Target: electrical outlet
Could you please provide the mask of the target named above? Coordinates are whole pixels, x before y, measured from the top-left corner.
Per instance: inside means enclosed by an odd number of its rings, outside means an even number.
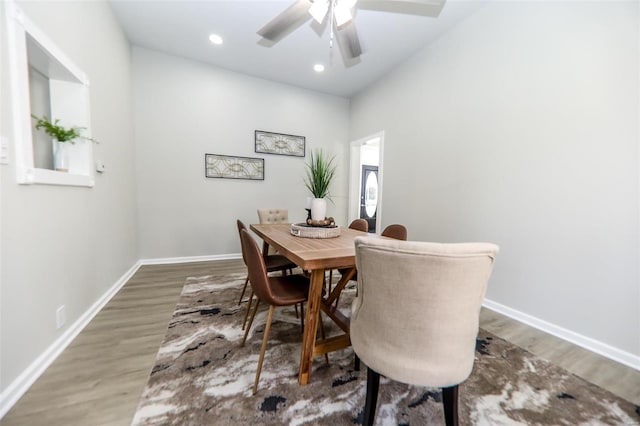
[[[0,136],[0,164],[9,164],[9,154],[8,139],[4,136]]]
[[[58,329],[64,326],[64,325],[66,321],[66,314],[65,305],[61,305],[56,311],[56,325]]]

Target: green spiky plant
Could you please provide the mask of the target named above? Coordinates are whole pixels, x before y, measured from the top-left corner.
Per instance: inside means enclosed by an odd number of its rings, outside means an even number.
[[[326,198],[330,199],[329,188],[331,182],[334,177],[336,171],[335,156],[331,156],[325,155],[321,148],[314,153],[313,150],[310,154],[310,161],[306,164],[307,168],[306,172],[305,185],[308,188],[315,198]]]
[[[35,129],[43,129],[48,134],[58,141],[61,142],[66,142],[75,143],[75,139],[82,139],[89,140],[93,142],[98,142],[93,139],[85,136],[82,136],[81,131],[87,128],[82,127],[75,127],[65,128],[59,124],[60,119],[56,119],[52,122],[46,117],[38,117],[32,114],[32,118],[36,120]]]

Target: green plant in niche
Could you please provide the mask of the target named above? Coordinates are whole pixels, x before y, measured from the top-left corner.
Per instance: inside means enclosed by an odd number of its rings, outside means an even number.
[[[82,127],[73,127],[67,128],[59,124],[60,119],[56,119],[52,122],[46,117],[38,117],[32,114],[32,118],[36,120],[35,128],[38,130],[43,129],[48,134],[58,141],[61,142],[66,142],[75,143],[75,139],[83,139],[98,143],[97,141],[91,138],[84,136],[82,136],[81,131],[87,128]]]
[[[329,193],[329,186],[334,177],[336,171],[335,156],[331,156],[325,155],[321,149],[316,151],[315,156],[313,150],[310,154],[310,161],[306,164],[307,168],[306,172],[305,185],[308,188],[315,198],[330,198]]]

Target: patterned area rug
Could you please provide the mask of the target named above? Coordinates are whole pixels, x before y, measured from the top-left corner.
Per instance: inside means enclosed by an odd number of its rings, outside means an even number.
[[[245,276],[240,274],[188,278],[133,420],[133,425],[168,424],[193,425],[349,425],[361,423],[366,386],[366,366],[359,372],[353,370],[353,353],[351,349],[330,353],[328,366],[322,357],[315,358],[310,384],[301,388],[297,382],[301,336],[300,325],[292,309],[277,309],[270,336],[257,396],[251,394],[266,318],[266,306],[261,306],[245,347],[239,347],[242,337],[241,324],[246,304],[238,306],[237,302]],[[512,344],[481,330],[478,336],[475,367],[470,378],[460,386],[460,419],[462,425],[640,425],[640,408],[543,360]],[[439,390],[408,386],[381,378],[376,425],[432,425],[445,424]],[[353,286],[343,293],[341,309],[348,311],[354,292]],[[324,318],[328,329],[331,320]]]

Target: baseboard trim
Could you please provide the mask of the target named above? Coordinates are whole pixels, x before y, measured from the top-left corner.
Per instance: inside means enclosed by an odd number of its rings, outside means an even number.
[[[170,264],[183,263],[202,262],[207,261],[228,260],[232,260],[241,259],[242,257],[241,253],[233,253],[231,254],[216,255],[196,256],[184,257],[164,258],[160,258],[142,259],[139,261],[141,265],[155,265]]]
[[[485,299],[483,305],[486,308],[521,322],[527,325],[569,342],[619,363],[634,369],[640,371],[640,357],[607,344],[556,325],[490,300]]]
[[[135,273],[141,265],[139,260],[126,272],[121,276],[111,288],[107,291],[79,318],[36,359],[0,394],[0,420],[2,418],[64,350],[102,309],[109,301],[124,285]]]

